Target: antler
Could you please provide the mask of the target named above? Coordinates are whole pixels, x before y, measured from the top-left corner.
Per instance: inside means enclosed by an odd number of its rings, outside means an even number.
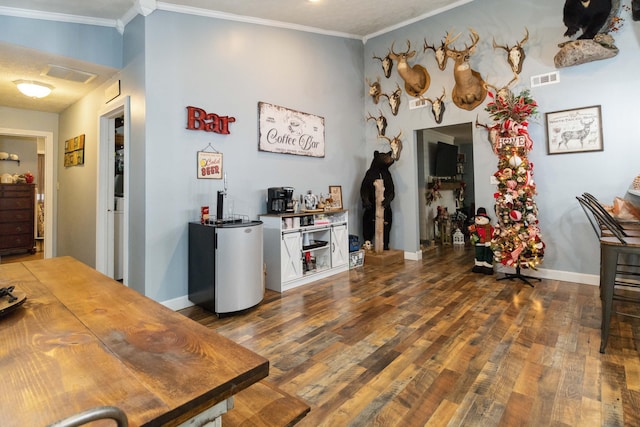
[[[425,97],[421,95],[418,98],[424,101],[426,101],[432,104],[436,102],[436,101],[441,102],[443,102],[442,101],[446,95],[446,90],[444,86],[443,88],[442,95],[432,100],[431,98]]]
[[[472,28],[470,28],[470,33],[471,31],[470,38],[473,44],[468,48],[466,48],[466,44],[465,42],[465,47],[468,52],[471,53],[474,51],[477,44],[480,39],[480,38],[477,32]]]
[[[407,49],[405,52],[397,53],[393,49],[395,41],[393,42],[390,50],[391,53],[396,56],[405,55],[409,55],[409,53],[411,50],[411,44],[410,40],[407,40]]]
[[[390,145],[392,152],[392,157],[395,161],[399,160],[400,156],[403,146],[402,141],[399,139],[402,135],[402,130],[398,135],[393,138],[388,137],[383,135],[378,135],[378,138],[383,138],[387,140]]]
[[[528,29],[529,28],[525,27],[525,34],[524,38],[520,41],[516,43],[516,45],[512,48],[522,48],[522,47],[528,40],[529,34]],[[501,48],[508,52],[512,49],[507,45],[502,46],[497,44],[494,36],[493,41],[493,47],[494,49]]]
[[[490,88],[493,89],[498,96],[504,96],[506,91],[510,91],[510,86],[519,79],[519,75],[515,72],[514,73],[514,77],[505,85],[500,88],[489,83],[485,82],[484,81],[484,85],[486,89]]]
[[[526,26],[525,29],[526,34],[524,38],[519,42],[516,44],[520,47],[522,47],[522,45],[528,41],[529,34],[528,29]]]
[[[447,38],[445,41],[445,50],[448,56],[459,56],[464,54],[468,55],[472,54],[480,38],[477,32],[473,28],[469,28],[470,32],[470,38],[472,43],[470,47],[465,43],[465,50],[459,50],[448,47],[452,43],[459,37],[461,33],[455,36],[453,39],[449,40],[449,33],[447,33]],[[449,54],[450,51],[453,55]]]

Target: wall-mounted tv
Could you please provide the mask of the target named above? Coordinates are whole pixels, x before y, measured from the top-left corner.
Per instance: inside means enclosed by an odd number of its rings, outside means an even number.
[[[437,146],[435,162],[435,176],[445,178],[450,177],[454,177],[457,173],[458,146],[442,142],[438,142]]]

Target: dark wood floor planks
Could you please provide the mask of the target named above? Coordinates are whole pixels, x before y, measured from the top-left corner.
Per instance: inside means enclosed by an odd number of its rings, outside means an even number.
[[[381,267],[367,265],[281,294],[269,291],[260,306],[245,313],[221,319],[195,306],[180,312],[271,360],[269,381],[283,390],[306,401],[312,410],[298,425],[304,426],[640,426],[640,360],[637,347],[640,337],[640,319],[614,315],[606,355],[600,354],[600,307],[598,287],[544,279],[532,288],[517,280],[496,280],[497,276],[472,274],[473,250],[447,247],[426,252],[423,260]],[[615,309],[640,315],[640,306],[618,303]]]

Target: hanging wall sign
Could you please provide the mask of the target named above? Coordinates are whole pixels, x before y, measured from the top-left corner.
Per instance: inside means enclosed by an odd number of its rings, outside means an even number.
[[[262,102],[259,102],[259,151],[265,151],[279,153],[319,157],[325,157],[324,140],[324,118],[309,114]]]
[[[229,124],[235,122],[236,118],[227,116],[222,116],[212,113],[208,113],[203,109],[191,106],[187,107],[187,129],[192,130],[200,130],[208,132],[212,132],[222,134],[230,134],[229,128]]]
[[[197,179],[222,179],[222,153],[216,152],[199,151],[197,154]]]
[[[526,138],[523,136],[515,136],[513,137],[499,137],[498,139],[498,143],[496,144],[496,148],[499,149],[503,147],[504,146],[509,145],[515,147],[524,147],[526,144]]]

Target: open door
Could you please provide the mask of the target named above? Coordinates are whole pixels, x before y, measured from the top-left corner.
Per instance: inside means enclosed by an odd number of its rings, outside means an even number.
[[[101,112],[99,118],[99,132],[100,138],[99,149],[97,190],[96,253],[96,269],[106,275],[127,284],[128,280],[128,217],[129,208],[128,197],[128,175],[129,127],[130,116],[129,107],[129,98],[124,96],[122,100],[114,101],[108,110]]]

